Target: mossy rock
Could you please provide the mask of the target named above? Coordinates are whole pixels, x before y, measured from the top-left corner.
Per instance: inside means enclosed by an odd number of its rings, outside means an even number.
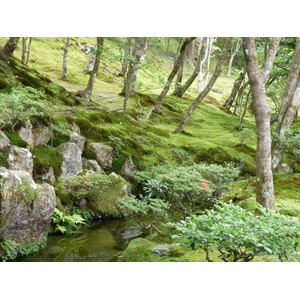
[[[8,164],[7,157],[4,153],[0,152],[0,166],[7,168],[8,168],[9,165]]]
[[[25,148],[29,145],[17,134],[18,133],[13,132],[5,131],[5,133],[10,140],[12,145]]]
[[[63,162],[63,158],[62,156],[57,149],[49,147],[50,146],[37,146],[32,149],[34,167],[33,170],[34,173],[39,174],[47,169],[52,166],[55,176],[59,176],[61,172],[61,167]]]
[[[85,147],[83,151],[82,156],[87,159],[93,160],[97,160],[97,156],[95,150],[93,148],[89,147]]]

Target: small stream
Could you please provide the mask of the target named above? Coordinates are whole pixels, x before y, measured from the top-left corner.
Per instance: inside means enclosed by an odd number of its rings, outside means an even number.
[[[95,223],[89,227],[82,227],[78,233],[69,236],[55,235],[49,235],[45,249],[35,254],[22,257],[17,261],[36,262],[113,262],[118,261],[118,258],[126,248],[130,240],[143,234],[139,226],[127,225],[125,220],[110,220],[108,221],[100,221]]]

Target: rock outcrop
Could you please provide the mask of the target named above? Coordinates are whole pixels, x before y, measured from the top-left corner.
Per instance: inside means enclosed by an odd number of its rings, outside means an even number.
[[[132,183],[136,182],[135,181],[133,173],[136,171],[137,171],[137,169],[133,162],[131,156],[130,158],[126,160],[122,168],[121,167],[120,175],[128,181]]]
[[[96,160],[92,160],[84,158],[82,159],[83,165],[83,167],[96,173],[104,173],[104,172],[99,165]]]
[[[82,151],[77,144],[69,142],[70,143],[64,143],[58,146],[57,149],[59,150],[63,157],[62,172],[61,176],[64,177],[71,177],[75,176],[83,171],[82,158]]]
[[[81,150],[82,151],[83,151],[85,142],[86,139],[78,134],[74,132],[71,132],[70,135],[70,143],[75,143]]]
[[[10,145],[10,141],[6,135],[5,134],[5,133],[0,130],[0,151],[5,151]]]
[[[0,166],[0,194],[1,216],[0,239],[13,241],[21,245],[29,245],[32,243],[41,243],[44,241],[51,223],[52,215],[55,207],[56,199],[55,191],[53,187],[46,183],[39,185],[35,184],[31,176],[28,172],[20,170],[9,170]]]
[[[97,158],[97,162],[101,165],[100,166],[106,169],[112,167],[113,152],[113,148],[109,146],[99,143],[89,143],[89,145],[95,152]]]
[[[9,151],[7,160],[9,165],[9,169],[12,170],[22,170],[28,172],[32,177],[33,165],[33,160],[31,152],[27,149],[15,146],[11,146]]]

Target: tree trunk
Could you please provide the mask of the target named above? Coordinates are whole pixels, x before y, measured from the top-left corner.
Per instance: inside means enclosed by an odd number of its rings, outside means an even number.
[[[67,36],[65,45],[64,49],[63,62],[63,69],[62,78],[67,78],[67,63],[68,53],[70,42],[70,37],[68,37]]]
[[[30,37],[29,40],[26,53],[26,59],[25,64],[27,65],[29,62],[30,53],[31,47],[32,37]]]
[[[13,53],[17,47],[18,41],[19,41],[19,37],[10,37],[6,44],[5,45],[0,52],[0,59],[5,61],[8,62],[9,62],[11,57]]]
[[[104,37],[97,37],[97,41],[96,52],[95,60],[94,64],[93,69],[91,72],[87,86],[84,90],[79,90],[77,93],[78,96],[80,96],[87,101],[90,101],[90,96],[92,92],[95,79],[99,69],[101,56],[103,48],[104,41]]]
[[[209,92],[215,83],[222,71],[222,64],[225,58],[227,50],[229,46],[231,39],[232,38],[227,38],[227,39],[220,55],[215,69],[214,73],[209,82],[204,89],[193,102],[188,109],[184,117],[181,121],[177,128],[173,131],[174,134],[182,131],[191,117],[193,112],[202,101]]]
[[[255,38],[244,38],[244,50],[247,72],[249,79],[251,92],[253,99],[254,110],[256,122],[257,132],[256,168],[257,179],[256,192],[256,201],[268,209],[276,210],[275,204],[273,178],[271,159],[271,130],[270,126],[271,110],[267,103],[265,86],[270,74],[279,45],[281,38],[273,38],[272,43],[269,49],[262,69],[258,67],[258,62],[256,50]]]
[[[26,45],[27,37],[23,37],[22,40],[22,57],[21,59],[24,64],[25,64],[26,60],[26,47],[27,49]]]
[[[194,55],[195,49],[195,40],[193,40],[189,45],[187,49],[187,53],[186,57],[190,60],[191,60],[194,65],[195,65]]]
[[[230,77],[231,73],[232,63],[234,58],[239,50],[239,49],[241,45],[241,40],[239,39],[236,44],[234,49],[233,47],[231,50],[231,54],[228,66],[228,68],[226,76]]]
[[[212,46],[214,42],[216,39],[217,38],[212,37],[210,42],[209,44],[209,48],[207,62],[207,70],[205,75],[203,79],[204,79],[205,77],[206,81],[205,85],[207,85],[209,80],[210,64],[212,53],[213,51]]]
[[[122,77],[126,75],[127,70],[129,62],[129,59],[131,47],[131,42],[132,38],[131,37],[127,37],[127,39],[126,43],[124,56],[122,65],[122,69],[120,73],[119,72],[119,76],[123,76]]]
[[[203,64],[205,60],[205,50],[207,46],[207,38],[204,38],[200,40],[199,51],[197,60],[195,68],[192,74],[183,86],[179,86],[177,85],[174,90],[173,95],[180,97],[184,96],[183,95],[188,89],[192,84],[198,75],[200,71],[200,69]]]
[[[147,46],[147,40],[144,38],[134,38],[134,44],[132,52],[132,56],[133,56],[132,60],[130,60],[127,73],[122,91],[121,90],[120,95],[124,95],[125,97],[126,92],[126,88],[128,93],[127,97],[134,95],[135,91],[137,75],[138,71],[138,67],[141,59],[144,54],[146,46]]]
[[[235,81],[230,95],[226,101],[223,106],[224,108],[230,110],[231,107],[241,86],[244,80],[245,76],[244,72],[241,72],[239,76]]]
[[[272,160],[273,166],[273,170],[277,171],[280,167],[283,160],[284,152],[284,147],[282,143],[288,136],[288,132],[294,120],[298,110],[300,103],[299,104],[300,83],[299,79],[300,65],[300,38],[298,37],[296,41],[296,45],[293,60],[290,69],[284,93],[282,98],[279,112],[278,117],[278,121],[276,129],[276,133],[278,134],[278,139],[275,141],[273,141],[273,148],[272,152],[273,156]]]
[[[206,46],[205,55],[201,63],[198,76],[198,87],[197,89],[199,93],[204,89],[204,77],[205,79],[203,68],[206,61],[208,57],[210,51],[212,40],[214,38],[209,37],[208,39],[207,37]]]
[[[173,69],[168,77],[167,82],[164,87],[161,93],[157,99],[153,112],[159,114],[161,113],[162,109],[162,105],[163,101],[169,90],[172,82],[175,76],[178,71],[182,61],[184,59],[185,51],[190,42],[191,42],[196,38],[194,37],[187,37],[183,42],[180,48],[179,54],[176,59],[174,63]]]
[[[93,70],[93,66],[95,61],[96,54],[94,53],[90,53],[90,55],[88,61],[86,65],[85,70],[91,71]]]

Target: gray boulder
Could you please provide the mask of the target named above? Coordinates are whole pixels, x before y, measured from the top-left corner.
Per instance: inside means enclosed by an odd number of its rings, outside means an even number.
[[[71,177],[75,176],[83,171],[82,158],[81,159],[82,151],[78,146],[77,144],[73,143],[64,143],[60,145],[57,148],[62,155],[63,157],[62,172],[61,176],[64,177]]]
[[[120,175],[126,179],[128,181],[132,183],[136,182],[135,181],[133,174],[137,169],[133,162],[131,156],[124,164],[122,168],[121,167]]]
[[[34,174],[33,175],[35,180],[39,180],[43,182],[52,183],[56,182],[55,181],[55,176],[54,171],[52,166],[48,167],[43,168],[43,170],[39,170],[39,172],[34,172]]]
[[[17,170],[18,171],[11,170],[1,167],[0,170],[0,180],[1,178],[0,191],[1,220],[0,235],[0,240],[11,240],[21,245],[27,245],[38,242],[42,243],[45,239],[51,223],[52,216],[56,202],[56,197],[54,188],[48,184],[45,183],[41,185],[35,184],[31,176],[28,172]]]
[[[83,165],[83,167],[96,173],[104,173],[104,172],[99,165],[96,160],[92,160],[84,158],[82,159]]]
[[[156,254],[161,257],[167,255],[170,251],[169,247],[165,245],[157,245],[153,250],[152,248],[152,253]]]
[[[8,138],[5,134],[5,133],[0,130],[0,151],[3,151],[7,149],[10,145],[10,140]]]
[[[113,152],[113,148],[109,146],[99,143],[89,143],[89,145],[95,152],[97,158],[97,162],[104,168],[111,168],[112,166]]]
[[[83,151],[85,142],[86,139],[78,134],[74,132],[71,132],[70,135],[70,143],[75,143],[81,150],[82,151]]]
[[[31,152],[27,149],[15,146],[11,146],[9,151],[7,160],[9,165],[9,169],[12,170],[23,170],[27,172],[32,176],[33,164],[33,160]]]

